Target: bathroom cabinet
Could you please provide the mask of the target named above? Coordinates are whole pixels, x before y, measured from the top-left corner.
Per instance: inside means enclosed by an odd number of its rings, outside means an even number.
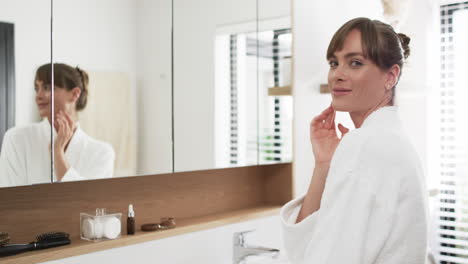
[[[2,189],[0,200],[8,199],[9,203],[0,203],[0,211],[6,216],[0,223],[0,230],[8,232],[12,238],[12,243],[24,243],[34,240],[35,235],[54,230],[69,232],[73,243],[68,246],[24,253],[14,256],[0,259],[0,264],[40,263],[137,244],[154,242],[160,240],[256,219],[278,215],[280,207],[293,197],[292,176],[292,163],[279,164],[175,173],[158,175],[120,178],[100,180],[8,188]],[[135,206],[137,230],[142,223],[158,222],[161,217],[176,217],[177,228],[151,233],[138,232],[133,236],[123,236],[119,239],[95,243],[79,240],[79,212],[93,212],[96,207],[107,208],[108,212],[121,212],[125,214],[129,203]],[[122,234],[125,234],[125,224],[122,224]]]

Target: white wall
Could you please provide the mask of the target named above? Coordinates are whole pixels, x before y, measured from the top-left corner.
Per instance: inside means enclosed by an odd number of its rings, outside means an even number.
[[[397,88],[397,103],[400,108],[403,124],[423,163],[423,167],[428,181],[434,177],[429,157],[435,148],[439,148],[435,144],[439,138],[433,138],[433,126],[432,121],[438,122],[434,110],[438,112],[438,108],[434,104],[430,104],[432,97],[438,96],[438,74],[431,73],[439,69],[439,64],[435,60],[438,56],[436,55],[440,49],[438,45],[439,39],[435,36],[440,27],[433,24],[440,21],[434,18],[433,7],[427,0],[414,0],[409,3],[407,17],[400,26],[399,30],[407,35],[411,37],[410,47],[411,51],[407,64],[404,65],[403,72],[400,82]]]
[[[50,48],[50,0],[0,0],[0,22],[14,23],[15,35],[15,71],[16,93],[16,104],[15,109],[16,113],[15,122],[18,126],[24,125],[39,120],[38,112],[34,99],[35,94],[34,89],[34,80],[36,69],[45,63],[49,63],[51,59]]]

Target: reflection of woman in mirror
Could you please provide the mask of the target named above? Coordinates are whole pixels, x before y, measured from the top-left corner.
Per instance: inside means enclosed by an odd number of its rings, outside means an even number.
[[[88,89],[88,74],[78,67],[74,68],[64,64],[55,63],[54,68],[54,143],[53,147],[54,157],[54,181],[70,181],[112,177],[114,164],[115,154],[110,145],[92,138],[85,133],[79,126],[77,112],[86,108]],[[44,119],[42,122],[22,127],[10,129],[5,135],[1,154],[0,175],[7,186],[21,185],[50,182],[50,154],[51,104],[51,64],[46,64],[38,68],[35,79],[36,102],[40,116]]]
[[[403,130],[393,99],[404,61],[409,54],[409,38],[402,34],[397,34],[392,27],[379,21],[365,18],[357,18],[346,23],[335,33],[328,47],[327,58],[329,65],[328,84],[332,93],[332,104],[312,120],[310,127],[310,138],[315,161],[313,176],[307,193],[287,203],[281,210],[286,248],[292,263],[337,263],[360,264],[383,263],[425,263],[427,240],[427,195],[422,168],[417,154]],[[348,112],[356,128],[352,131],[339,124],[338,129],[343,137],[338,138],[335,123],[335,111]]]

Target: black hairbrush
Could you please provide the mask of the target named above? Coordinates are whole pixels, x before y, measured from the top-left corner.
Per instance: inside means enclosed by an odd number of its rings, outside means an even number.
[[[44,249],[70,244],[71,242],[69,238],[69,234],[62,232],[49,232],[47,233],[41,234],[36,237],[38,241],[34,241],[27,244],[13,244],[0,247],[0,257],[9,256],[28,251]]]
[[[8,233],[4,232],[0,232],[0,247],[9,244],[10,240]]]

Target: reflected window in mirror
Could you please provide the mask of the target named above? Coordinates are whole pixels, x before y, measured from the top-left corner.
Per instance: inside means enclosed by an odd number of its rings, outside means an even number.
[[[290,28],[282,28],[259,32],[258,36],[259,82],[259,164],[265,164],[287,162],[292,161],[292,131],[293,101],[291,93],[291,71],[292,49],[292,36]]]
[[[291,81],[291,47],[292,37],[290,28],[246,34],[242,33],[223,35],[218,35],[216,39],[216,87],[215,91],[217,104],[216,111],[216,142],[215,146],[217,155],[216,166],[221,167],[288,162],[292,160],[292,98],[290,93]],[[257,73],[258,75],[258,96],[257,89],[249,85],[257,84]]]
[[[258,152],[257,147],[257,86],[257,58],[255,50],[257,45],[255,32],[251,33],[242,33],[217,35],[215,49],[215,124],[215,167],[225,167],[257,165]]]

